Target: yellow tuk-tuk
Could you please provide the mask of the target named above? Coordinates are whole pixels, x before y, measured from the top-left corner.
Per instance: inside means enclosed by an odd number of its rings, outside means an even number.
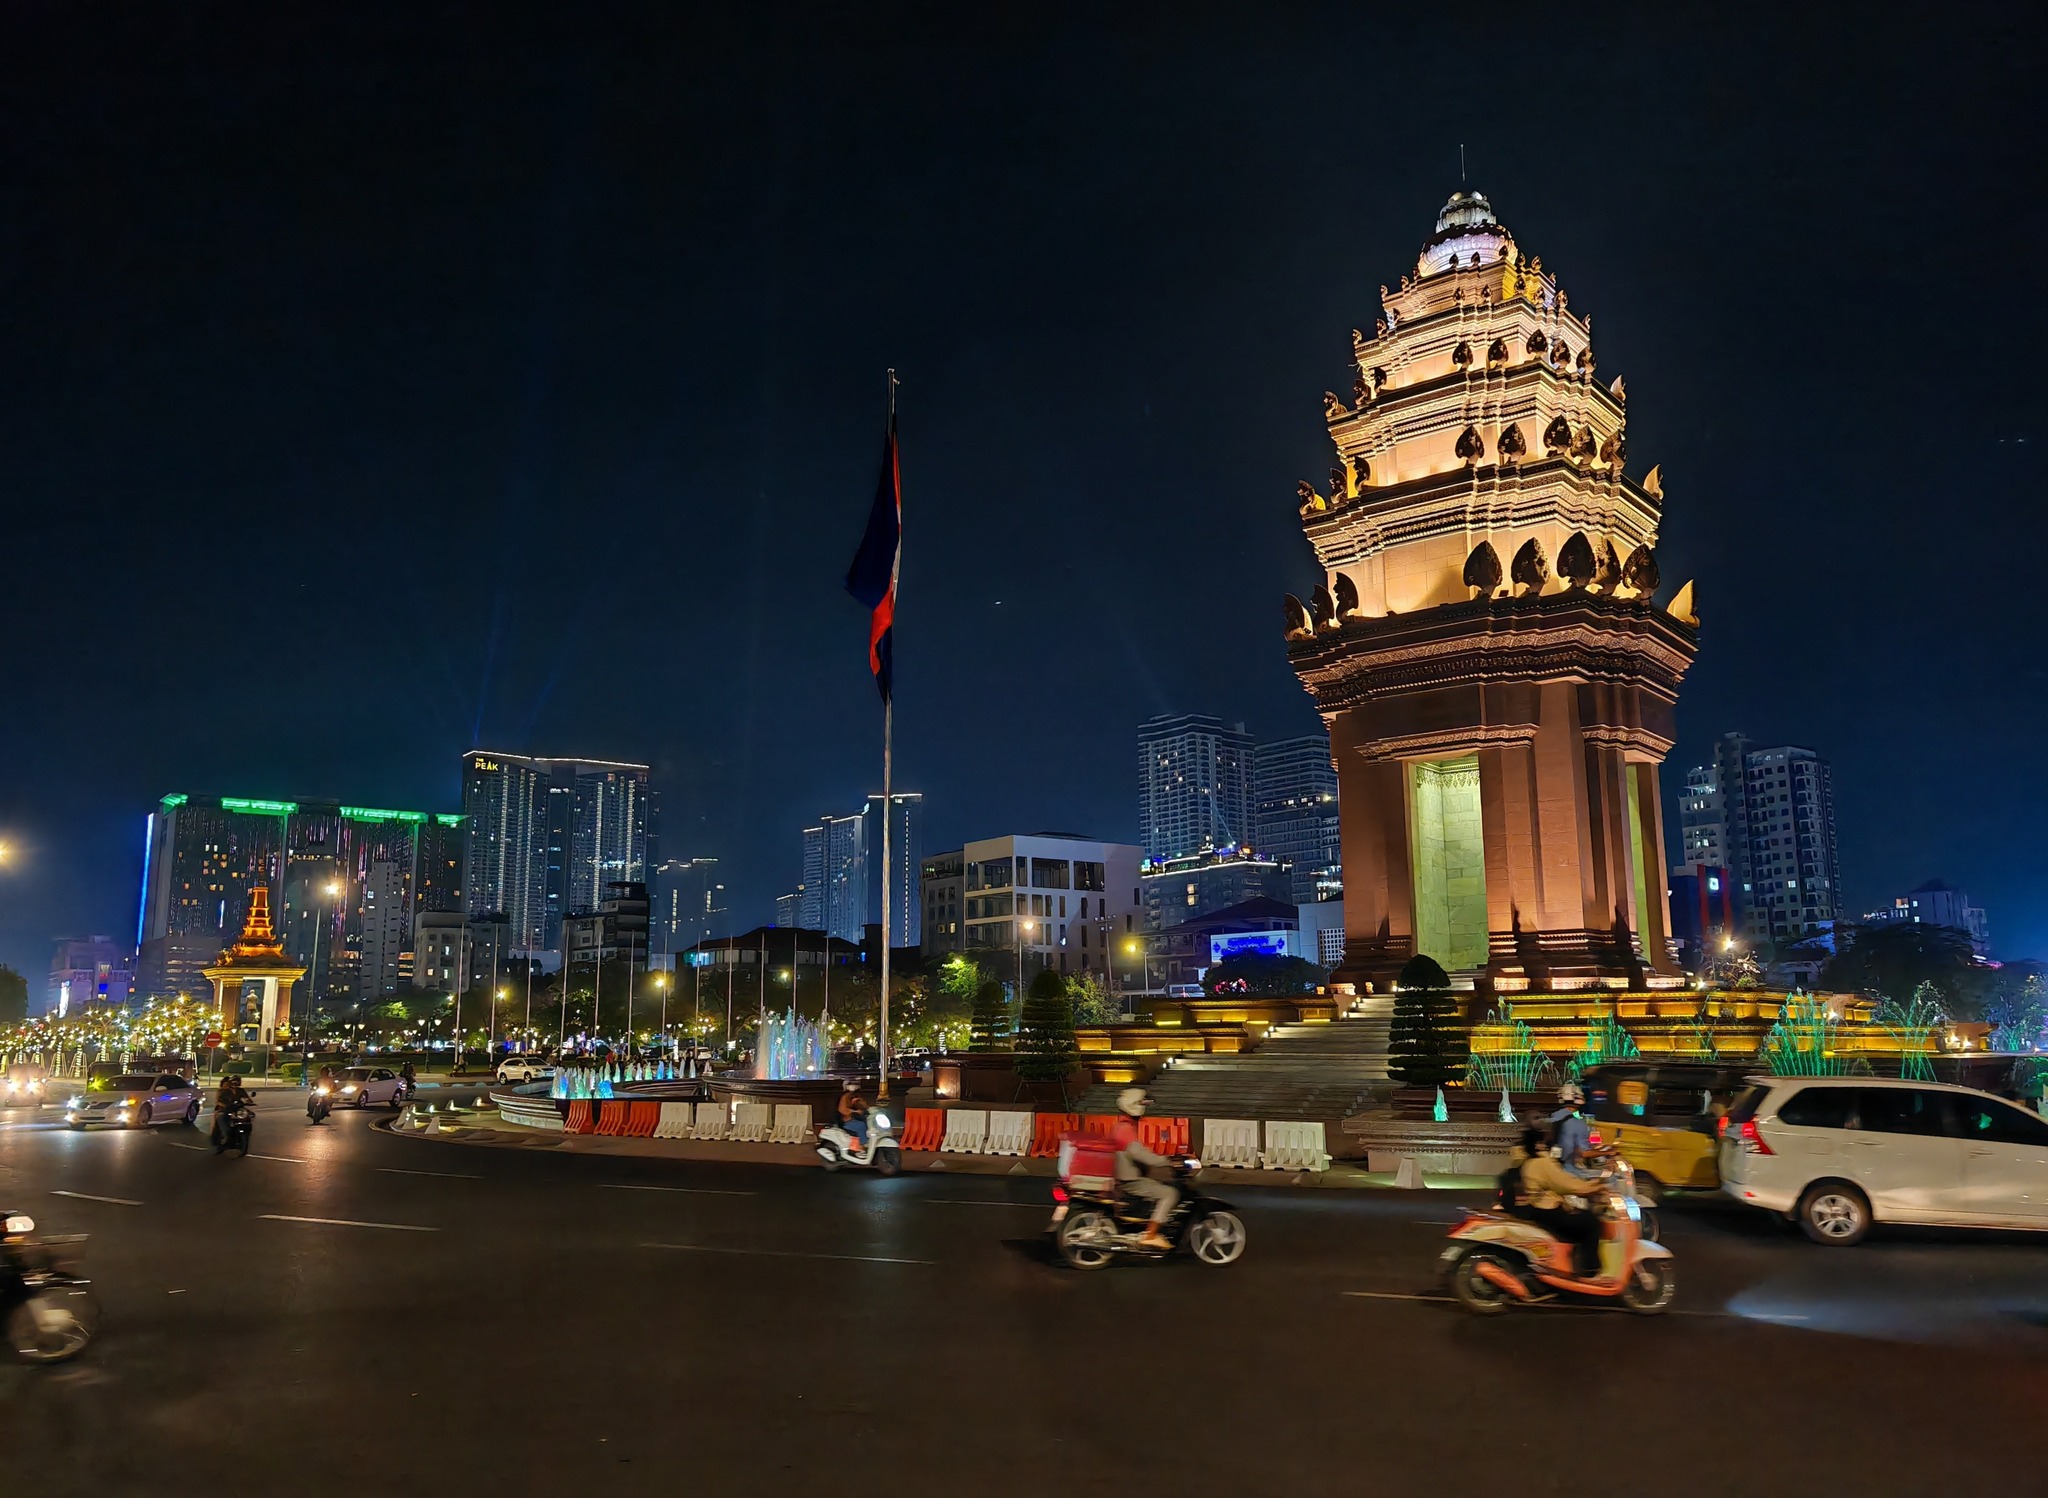
[[[1636,1171],[1640,1183],[1651,1183],[1651,1188],[1718,1189],[1716,1123],[1754,1068],[1683,1062],[1619,1062],[1590,1069],[1583,1078],[1587,1115],[1604,1143],[1612,1143]]]

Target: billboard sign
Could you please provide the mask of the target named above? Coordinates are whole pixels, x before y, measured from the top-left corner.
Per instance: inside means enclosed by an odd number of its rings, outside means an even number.
[[[1298,955],[1299,933],[1291,930],[1213,933],[1210,938],[1210,958],[1212,965],[1232,958],[1252,956],[1285,957]]]

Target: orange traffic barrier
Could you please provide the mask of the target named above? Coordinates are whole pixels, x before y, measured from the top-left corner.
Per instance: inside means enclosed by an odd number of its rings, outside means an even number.
[[[660,1120],[661,1104],[657,1101],[634,1100],[627,1104],[628,1113],[620,1132],[630,1137],[652,1137]]]
[[[565,1133],[590,1133],[592,1128],[591,1101],[586,1099],[578,1099],[570,1102],[564,1125]]]
[[[937,1108],[911,1108],[906,1110],[904,1126],[899,1138],[900,1147],[906,1150],[936,1151],[944,1138],[944,1110]]]
[[[1080,1127],[1083,1133],[1093,1135],[1108,1136],[1112,1134],[1119,1119],[1119,1115],[1083,1115],[1080,1120]]]
[[[601,1136],[615,1136],[623,1132],[623,1124],[630,1104],[623,1101],[601,1100],[599,1104],[596,1124],[592,1132]]]
[[[1148,1117],[1139,1120],[1139,1137],[1145,1147],[1160,1155],[1181,1156],[1189,1154],[1190,1122],[1187,1118]]]
[[[1035,1114],[1033,1140],[1030,1150],[1031,1157],[1052,1158],[1058,1155],[1063,1135],[1079,1127],[1080,1115],[1067,1113],[1040,1113]]]

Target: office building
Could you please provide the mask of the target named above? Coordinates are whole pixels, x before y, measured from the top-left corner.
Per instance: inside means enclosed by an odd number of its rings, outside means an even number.
[[[244,927],[254,888],[264,889],[275,913],[276,936],[290,961],[305,966],[313,1003],[339,1006],[395,994],[410,981],[414,917],[420,910],[461,905],[466,837],[461,816],[318,802],[175,794],[166,797],[146,822],[144,879],[137,934],[136,990],[143,998],[207,992],[202,973]]]
[[[643,973],[649,969],[650,908],[648,886],[635,881],[616,881],[608,885],[603,898],[595,909],[570,916],[565,923],[564,970],[602,965],[608,970],[616,963],[618,990],[623,995],[628,973]]]
[[[109,935],[91,935],[60,940],[56,945],[40,1013],[61,1017],[93,1005],[127,1006],[134,978],[134,950]]]
[[[1695,863],[1674,869],[1670,880],[1671,938],[1678,948],[1678,962],[1689,973],[1700,973],[1738,928],[1733,879],[1723,867],[1704,863]]]
[[[520,950],[558,950],[565,915],[595,910],[610,882],[645,882],[653,823],[653,802],[648,765],[589,759],[536,757],[472,749],[463,758],[463,804],[469,820],[468,877],[465,904],[470,915],[504,912]]]
[[[680,952],[727,931],[729,917],[725,886],[719,878],[719,860],[707,858],[669,859],[658,864],[651,879],[652,943],[656,953]]]
[[[1292,865],[1292,899],[1297,905],[1325,900],[1341,895],[1342,879],[1337,780],[1327,734],[1318,733],[1257,745],[1253,758],[1256,813],[1253,845],[1260,854]]]
[[[1138,871],[1140,851],[1136,846],[1103,842],[1058,832],[971,840],[961,850],[963,948],[1010,954],[1010,974],[1027,982],[1038,969],[1053,968],[1063,973],[1108,972],[1111,945],[1136,939],[1141,916]]]
[[[964,883],[964,850],[953,850],[929,856],[921,861],[920,880],[922,912],[920,945],[925,954],[958,952],[965,948],[965,935],[963,917]]]
[[[1156,932],[1258,897],[1294,906],[1292,872],[1284,863],[1250,852],[1227,848],[1174,859],[1146,859],[1140,869],[1141,902],[1148,930]]]
[[[883,888],[882,853],[882,795],[870,794],[866,807],[867,825],[864,841],[875,890],[873,904],[865,907],[867,915],[879,919],[883,901],[888,901],[889,942],[894,948],[921,947],[921,897],[923,795],[916,792],[892,792],[894,813],[889,825],[889,888]]]
[[[780,929],[801,929],[806,911],[807,890],[800,884],[796,890],[777,897],[774,902],[775,915],[774,926]]]
[[[1201,715],[1167,715],[1152,718],[1139,729],[1140,824],[1144,856],[1149,859],[1175,858],[1251,841],[1254,834],[1254,800],[1252,786],[1253,741],[1242,724],[1227,725],[1215,718]]]
[[[803,829],[802,872],[799,926],[805,929],[825,930],[845,941],[861,941],[868,911],[867,828],[863,814],[822,817],[817,824]]]
[[[1951,928],[1968,936],[1974,955],[1989,957],[1988,919],[1984,910],[1971,902],[1967,893],[1944,881],[1935,878],[1896,898],[1889,905],[1865,914],[1863,919],[1866,924],[1913,923]]]
[[[1724,800],[1714,766],[1696,766],[1688,772],[1680,806],[1683,867],[1702,865],[1724,869],[1728,867],[1728,836]]]

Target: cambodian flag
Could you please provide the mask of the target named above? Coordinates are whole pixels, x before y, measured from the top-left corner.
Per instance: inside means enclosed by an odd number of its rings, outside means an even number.
[[[869,662],[884,703],[892,700],[893,630],[900,556],[901,526],[900,478],[894,410],[888,420],[878,485],[865,532],[846,578],[846,590],[871,610]]]

